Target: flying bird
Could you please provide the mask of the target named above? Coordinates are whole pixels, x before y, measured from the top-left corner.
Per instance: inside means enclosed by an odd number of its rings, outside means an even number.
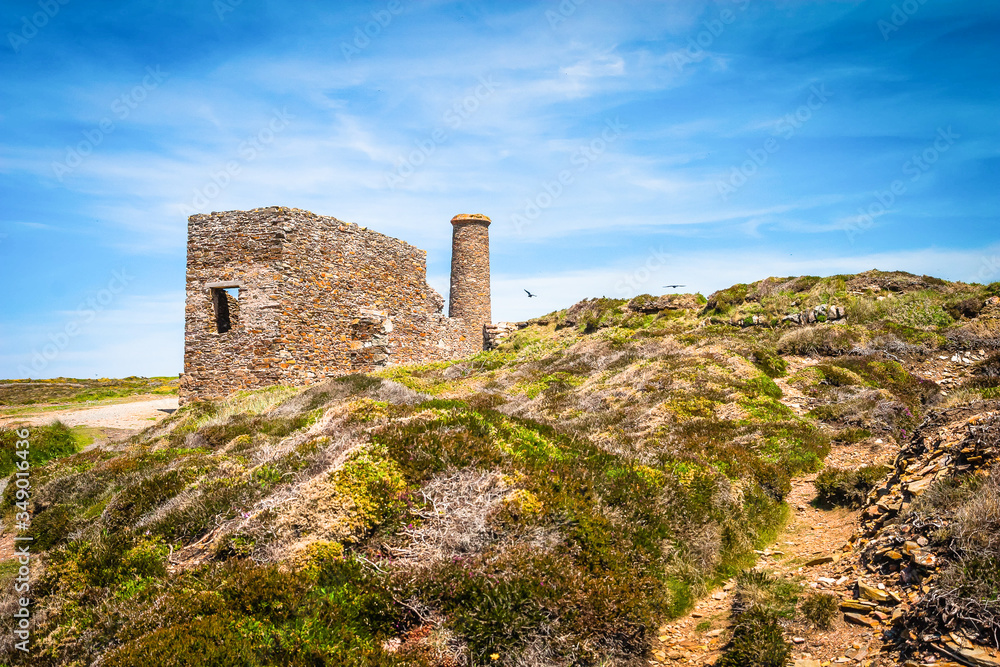
[[[535,297],[538,295],[533,294],[526,289],[524,289],[529,298]]]
[[[667,285],[662,287],[672,289],[681,288],[679,287],[684,287],[687,285]]]

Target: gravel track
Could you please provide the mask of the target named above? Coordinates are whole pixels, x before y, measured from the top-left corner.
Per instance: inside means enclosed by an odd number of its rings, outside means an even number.
[[[168,397],[84,408],[79,408],[32,414],[19,415],[15,417],[0,417],[0,426],[16,423],[34,425],[42,425],[58,420],[68,426],[86,426],[136,431],[144,428],[178,409],[178,397]]]

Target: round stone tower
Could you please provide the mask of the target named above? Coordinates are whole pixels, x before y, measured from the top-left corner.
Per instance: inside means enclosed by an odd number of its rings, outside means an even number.
[[[449,308],[449,316],[461,318],[467,323],[469,340],[477,350],[483,347],[483,326],[492,323],[490,291],[489,244],[488,229],[491,219],[481,214],[459,214],[452,219],[453,231],[452,257]]]

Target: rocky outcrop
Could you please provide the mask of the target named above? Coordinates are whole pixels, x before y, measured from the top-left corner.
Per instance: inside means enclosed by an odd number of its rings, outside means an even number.
[[[707,319],[703,324],[720,324],[727,323],[742,327],[761,326],[774,326],[786,324],[801,326],[829,322],[846,322],[847,316],[845,307],[834,305],[820,304],[815,307],[783,316],[779,319],[762,315],[752,315],[726,322],[715,317]]]
[[[884,291],[899,293],[904,293],[942,287],[946,285],[946,281],[926,275],[921,276],[899,271],[886,272],[877,270],[871,270],[848,277],[845,287],[848,292],[854,294],[860,294]]]
[[[1000,460],[1000,401],[986,401],[934,413],[922,424],[896,458],[894,470],[869,496],[854,543],[859,552],[858,575],[872,584],[860,588],[859,600],[847,602],[844,610],[876,621],[872,627],[887,626],[887,639],[894,641],[905,657],[930,652],[964,665],[1000,667],[995,602],[962,599],[953,585],[944,583],[947,566],[962,557],[962,548],[954,542],[953,534],[960,531],[958,501],[938,497],[950,487],[957,489],[969,480],[989,477],[991,468]],[[928,493],[932,494],[929,501],[919,502]]]
[[[649,295],[641,295],[630,300],[626,306],[630,310],[638,313],[649,314],[667,310],[701,309],[696,294],[670,294],[656,297]]]
[[[484,350],[493,350],[512,333],[528,326],[527,322],[500,322],[484,326]]]
[[[789,322],[793,324],[804,325],[825,322],[834,322],[845,320],[847,316],[846,310],[843,306],[820,304],[810,309],[800,312],[787,315],[781,319],[782,322]]]

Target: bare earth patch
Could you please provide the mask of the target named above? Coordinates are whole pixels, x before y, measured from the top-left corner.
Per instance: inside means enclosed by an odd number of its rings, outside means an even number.
[[[57,420],[68,426],[89,426],[97,428],[138,431],[165,417],[178,409],[178,400],[176,396],[166,397],[155,397],[148,395],[137,395],[127,402],[118,402],[89,407],[74,407],[65,409],[29,411],[13,416],[0,416],[0,427],[16,424],[40,425],[50,423]]]

